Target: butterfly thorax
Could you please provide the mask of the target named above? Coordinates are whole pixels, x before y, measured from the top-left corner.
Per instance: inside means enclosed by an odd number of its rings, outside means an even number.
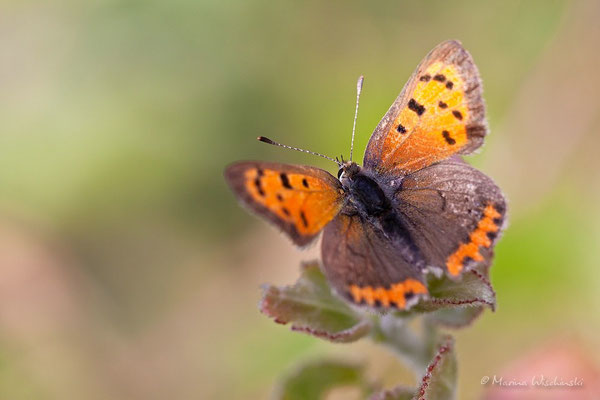
[[[339,177],[341,183],[348,196],[346,211],[352,213],[352,212],[361,214],[366,217],[371,217],[378,216],[385,213],[391,209],[391,203],[384,191],[374,178],[365,173],[365,170],[353,162],[346,162],[340,170]]]

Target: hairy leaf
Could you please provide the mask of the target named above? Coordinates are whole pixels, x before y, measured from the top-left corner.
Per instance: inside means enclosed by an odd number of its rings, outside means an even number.
[[[419,302],[411,311],[420,312],[429,312],[441,309],[459,306],[465,307],[470,306],[479,306],[488,307],[494,310],[496,298],[495,292],[485,274],[477,270],[466,271],[460,281],[455,281],[445,276],[438,278],[434,276],[430,276],[428,280],[428,286],[430,293],[430,297]]]
[[[294,285],[283,287],[278,287],[267,285],[263,287],[264,291],[260,306],[261,311],[272,318],[277,322],[283,324],[292,323],[292,330],[301,331],[335,342],[349,342],[354,341],[368,334],[371,328],[370,321],[354,310],[343,300],[333,294],[326,280],[317,263],[303,264],[301,275]]]

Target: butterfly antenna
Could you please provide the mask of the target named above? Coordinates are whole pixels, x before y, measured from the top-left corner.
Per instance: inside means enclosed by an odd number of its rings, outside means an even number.
[[[257,139],[262,142],[281,147],[292,150],[303,152],[321,157],[329,160],[334,162],[335,163],[340,167],[342,166],[342,162],[341,164],[340,161],[319,153],[311,151],[290,146],[282,144],[281,144],[270,139],[262,136],[259,136]]]
[[[358,79],[357,84],[357,89],[356,104],[354,120],[353,124],[352,137],[351,144],[350,157],[350,161],[352,161],[354,139],[355,135],[356,126],[359,104],[359,100],[364,80],[364,76],[361,75]]]

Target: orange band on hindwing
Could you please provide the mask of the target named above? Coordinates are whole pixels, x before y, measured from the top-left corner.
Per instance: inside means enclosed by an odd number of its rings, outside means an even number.
[[[469,234],[469,243],[461,243],[456,251],[447,258],[446,267],[451,275],[456,276],[462,271],[467,259],[471,259],[475,261],[483,261],[484,258],[479,251],[480,247],[489,248],[492,244],[492,240],[488,234],[493,234],[499,231],[500,227],[495,221],[503,216],[493,205],[488,205],[484,210],[483,218],[479,221],[475,230]]]
[[[356,285],[351,285],[349,289],[355,303],[360,303],[364,301],[370,306],[380,305],[384,307],[389,307],[394,305],[400,309],[404,309],[406,306],[407,297],[411,295],[424,294],[428,293],[427,288],[420,282],[414,279],[408,279],[402,282],[394,284],[388,289],[381,287],[374,288],[370,286],[360,287]]]

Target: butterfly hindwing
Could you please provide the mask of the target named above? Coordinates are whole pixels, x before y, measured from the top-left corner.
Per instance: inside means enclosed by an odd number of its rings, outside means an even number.
[[[486,263],[491,259],[494,244],[500,235],[505,221],[506,201],[501,191],[490,178],[461,160],[459,156],[455,156],[406,176],[403,180],[401,188],[396,194],[397,210],[405,224],[409,235],[425,257],[428,265],[444,269],[452,277],[458,277],[465,268],[478,263]]]
[[[250,161],[231,164],[225,171],[226,180],[239,199],[247,206],[279,227],[298,245],[306,245],[316,237],[326,224],[336,216],[342,205],[344,192],[339,181],[326,171],[314,167]]]
[[[410,173],[455,154],[469,154],[481,145],[487,130],[481,84],[478,71],[469,53],[456,41],[447,41],[434,48],[419,65],[398,97],[376,128],[370,139],[366,150],[364,163],[366,167],[385,175]]]
[[[372,224],[364,221],[359,214],[347,215],[341,213],[325,227],[322,243],[322,258],[325,274],[338,293],[356,304],[363,304],[373,307],[407,309],[428,293],[424,280],[423,270],[410,257],[406,257],[407,252],[412,253],[411,249],[406,249],[406,243],[395,241],[376,230]]]

